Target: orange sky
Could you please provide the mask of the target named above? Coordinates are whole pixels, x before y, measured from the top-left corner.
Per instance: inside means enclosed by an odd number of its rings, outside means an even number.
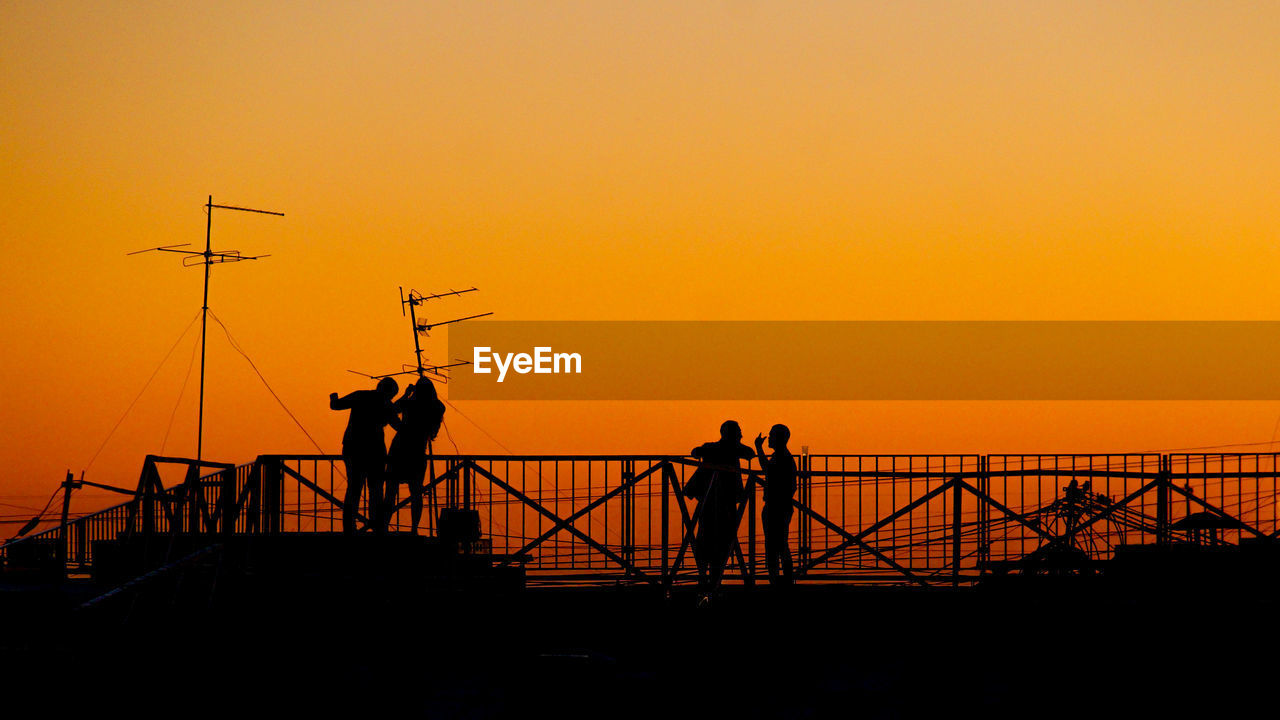
[[[1280,166],[1280,10],[1268,4],[1220,2],[420,3],[5,3],[0,6],[0,317],[5,346],[0,358],[0,500],[40,505],[67,468],[82,469],[199,306],[200,276],[170,256],[124,254],[151,245],[203,241],[205,199],[287,212],[285,219],[222,212],[214,217],[214,247],[273,254],[267,261],[215,268],[211,304],[295,414],[329,452],[337,452],[344,416],[327,410],[327,392],[362,386],[347,370],[385,371],[411,359],[396,288],[481,287],[482,294],[440,306],[441,316],[489,309],[506,319],[1276,319]],[[1269,440],[1280,409],[1275,403],[915,403],[469,403],[459,408],[514,452],[684,452],[735,416],[749,433],[782,419],[816,452],[1049,451],[1135,450]],[[309,452],[313,448],[211,323],[205,455],[241,463],[261,452]],[[88,472],[101,483],[133,484],[145,452],[159,452],[192,352],[189,334]],[[194,453],[195,376],[177,410],[166,453]],[[502,450],[456,415],[448,426],[465,452]]]

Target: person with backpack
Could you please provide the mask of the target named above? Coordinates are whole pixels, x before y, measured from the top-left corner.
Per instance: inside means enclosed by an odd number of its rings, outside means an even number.
[[[693,449],[690,455],[701,460],[702,464],[686,486],[684,495],[700,501],[700,515],[694,543],[694,555],[701,572],[706,574],[712,588],[717,584],[736,540],[738,502],[743,496],[743,485],[739,461],[743,459],[750,460],[756,454],[741,442],[743,434],[737,421],[728,420],[721,425],[719,441],[705,443]]]
[[[385,506],[379,521],[386,527],[395,512],[399,485],[407,485],[409,492],[412,532],[416,534],[420,524],[423,507],[423,483],[428,461],[429,450],[443,423],[445,405],[439,398],[433,383],[427,377],[420,377],[416,383],[410,385],[395,405],[401,414],[400,426],[392,440],[388,456]]]

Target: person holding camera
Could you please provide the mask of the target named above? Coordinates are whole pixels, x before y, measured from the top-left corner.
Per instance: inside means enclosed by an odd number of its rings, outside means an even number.
[[[793,570],[789,547],[789,528],[794,509],[793,502],[797,480],[797,468],[794,457],[787,446],[790,436],[789,427],[776,423],[769,431],[768,442],[773,451],[772,456],[766,456],[763,446],[766,438],[762,433],[755,438],[756,453],[765,475],[764,504],[762,511],[762,522],[765,538],[766,565],[771,585],[786,586],[793,584]]]

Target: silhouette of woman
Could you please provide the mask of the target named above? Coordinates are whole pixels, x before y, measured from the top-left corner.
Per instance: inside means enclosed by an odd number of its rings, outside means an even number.
[[[361,492],[367,486],[370,523],[376,527],[376,516],[380,514],[382,485],[387,455],[383,428],[389,424],[396,428],[399,424],[392,401],[398,390],[398,385],[394,379],[388,377],[380,379],[375,390],[359,390],[340,398],[337,393],[330,393],[330,406],[332,410],[351,410],[343,439],[343,458],[347,474],[347,487],[343,508],[343,533],[355,534]]]
[[[707,573],[711,587],[717,585],[736,540],[737,518],[737,505],[743,493],[742,477],[736,470],[741,459],[751,460],[756,454],[740,442],[743,436],[738,422],[730,420],[723,423],[720,428],[721,439],[716,442],[708,442],[693,449],[690,454],[704,463],[684,491],[687,497],[701,497],[702,508],[694,543],[694,555],[701,571]]]
[[[422,376],[416,384],[411,384],[396,404],[401,413],[400,425],[392,441],[388,457],[385,506],[380,522],[389,523],[395,509],[399,485],[407,484],[410,495],[412,531],[417,534],[423,507],[423,481],[428,460],[427,453],[430,444],[436,437],[442,425],[445,407],[439,399],[433,382]]]

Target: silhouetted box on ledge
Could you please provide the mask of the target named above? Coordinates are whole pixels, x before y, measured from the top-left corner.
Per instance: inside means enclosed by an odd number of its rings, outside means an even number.
[[[204,535],[193,536],[158,534],[149,538],[139,535],[112,539],[96,540],[92,542],[92,575],[96,581],[109,584],[117,584],[131,580],[147,572],[169,564],[180,563],[193,553],[203,549],[217,540],[213,537]]]
[[[478,511],[453,508],[447,508],[440,511],[438,526],[437,537],[447,545],[457,547],[470,546],[480,539],[480,520]]]
[[[523,587],[523,571],[518,568],[494,568],[490,557],[485,553],[458,554],[457,547],[438,538],[401,533],[347,535],[340,533],[281,533],[264,535],[136,537],[96,541],[93,545],[94,579],[109,586],[123,583],[157,568],[177,563],[188,581],[194,575],[216,573],[222,586],[235,583],[272,586],[272,592],[280,593],[279,584],[311,587],[319,591],[344,585],[389,587],[395,590],[413,586],[422,588],[488,586],[515,588]],[[478,519],[473,512],[469,527],[478,534]],[[208,550],[191,561],[182,560],[203,548]],[[467,547],[475,551],[481,544],[473,540]]]
[[[213,612],[215,617],[296,622],[325,620],[358,607],[363,612],[409,612],[425,603],[450,602],[456,597],[500,597],[524,588],[523,567],[495,567],[491,555],[459,552],[437,538],[404,533],[359,533],[351,535],[333,532],[218,536],[139,536],[94,542],[94,580],[105,589],[130,585],[111,606],[121,612],[155,613]]]
[[[1225,592],[1271,592],[1280,580],[1280,544],[1269,542],[1243,542],[1239,545],[1208,546],[1185,543],[1162,545],[1118,545],[1107,569],[1108,575],[1122,583],[1199,594],[1211,594]]]
[[[11,579],[20,577],[34,579],[42,579],[46,576],[56,576],[59,568],[58,538],[49,538],[34,538],[16,543],[6,550],[5,574]]]

